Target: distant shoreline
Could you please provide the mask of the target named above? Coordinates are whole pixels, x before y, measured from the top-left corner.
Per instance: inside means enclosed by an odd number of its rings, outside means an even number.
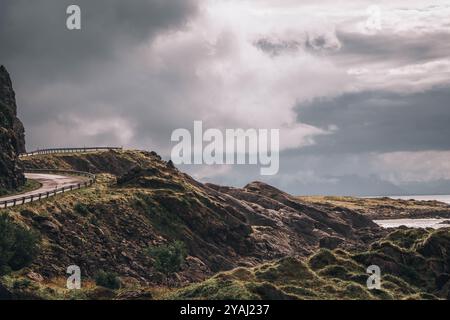
[[[396,195],[382,196],[378,196],[362,197],[365,198],[388,198],[396,200],[406,200],[427,201],[437,201],[445,203],[450,204],[450,195],[445,195],[437,194],[435,195]]]
[[[343,208],[349,209],[357,212],[373,220],[400,219],[428,219],[439,218],[450,219],[450,195],[446,196],[436,195],[430,195],[428,196],[398,196],[366,197],[327,196],[305,196],[299,197],[300,200],[320,206]]]

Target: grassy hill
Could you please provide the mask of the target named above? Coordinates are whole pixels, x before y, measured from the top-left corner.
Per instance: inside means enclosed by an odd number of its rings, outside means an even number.
[[[390,234],[356,211],[345,207],[317,204],[301,200],[264,183],[254,182],[242,188],[233,188],[200,183],[178,170],[169,162],[163,161],[155,152],[133,151],[111,151],[83,154],[44,155],[23,159],[25,167],[71,169],[98,173],[98,182],[91,187],[0,212],[7,215],[18,225],[39,235],[39,252],[31,264],[19,270],[3,275],[0,281],[0,295],[15,297],[65,299],[73,298],[90,299],[116,298],[121,299],[165,299],[184,298],[214,299],[227,298],[313,299],[445,298],[448,294],[448,236],[448,231],[433,232],[429,231],[399,230]],[[365,286],[367,265],[378,264],[384,274],[383,289],[379,292],[369,291]],[[82,268],[83,290],[74,291],[65,290],[66,268],[74,264]]]

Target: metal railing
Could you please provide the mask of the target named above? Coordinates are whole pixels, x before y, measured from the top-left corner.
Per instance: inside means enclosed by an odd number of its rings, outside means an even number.
[[[87,172],[79,171],[64,170],[50,169],[26,169],[25,172],[28,173],[49,173],[79,175],[84,176],[89,179],[83,182],[66,185],[60,188],[55,188],[54,190],[38,193],[33,194],[26,196],[18,195],[12,199],[0,201],[0,209],[12,207],[48,198],[70,191],[72,191],[91,186],[95,183],[96,179],[95,175]]]
[[[24,153],[19,155],[19,158],[22,158],[37,155],[55,154],[62,153],[83,153],[87,152],[106,151],[114,150],[117,151],[121,151],[124,149],[121,147],[80,147],[76,148],[60,148],[42,149],[36,150],[28,153]]]
[[[85,182],[66,185],[60,188],[55,188],[54,190],[38,193],[34,193],[30,195],[26,196],[21,195],[13,196],[8,200],[0,200],[0,209],[11,207],[44,199],[63,193],[91,186],[96,180],[96,175],[87,172],[70,170],[46,169],[29,169],[25,169],[25,173],[50,173],[84,176],[88,178]],[[113,150],[118,151],[122,151],[123,147],[79,147],[77,148],[61,148],[41,149],[19,155],[19,158],[22,158],[37,155],[39,155],[69,153],[81,153],[101,151],[109,151]]]

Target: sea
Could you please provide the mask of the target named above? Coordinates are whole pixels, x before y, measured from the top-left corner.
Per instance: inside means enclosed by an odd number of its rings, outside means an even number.
[[[405,226],[413,228],[432,228],[437,229],[445,227],[450,227],[450,219],[440,218],[431,218],[427,219],[399,219],[377,220],[373,221],[384,228],[393,228],[401,226]],[[407,196],[389,196],[389,198],[396,199],[407,200],[411,199],[421,201],[439,201],[450,205],[450,195],[411,195]]]

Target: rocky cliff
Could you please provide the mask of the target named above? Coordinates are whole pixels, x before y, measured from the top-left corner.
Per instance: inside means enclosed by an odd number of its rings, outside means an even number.
[[[18,162],[18,155],[25,151],[24,127],[21,122],[17,117],[17,109],[14,92],[9,74],[4,66],[0,66],[0,189],[14,189],[24,184],[25,180],[22,170]]]

